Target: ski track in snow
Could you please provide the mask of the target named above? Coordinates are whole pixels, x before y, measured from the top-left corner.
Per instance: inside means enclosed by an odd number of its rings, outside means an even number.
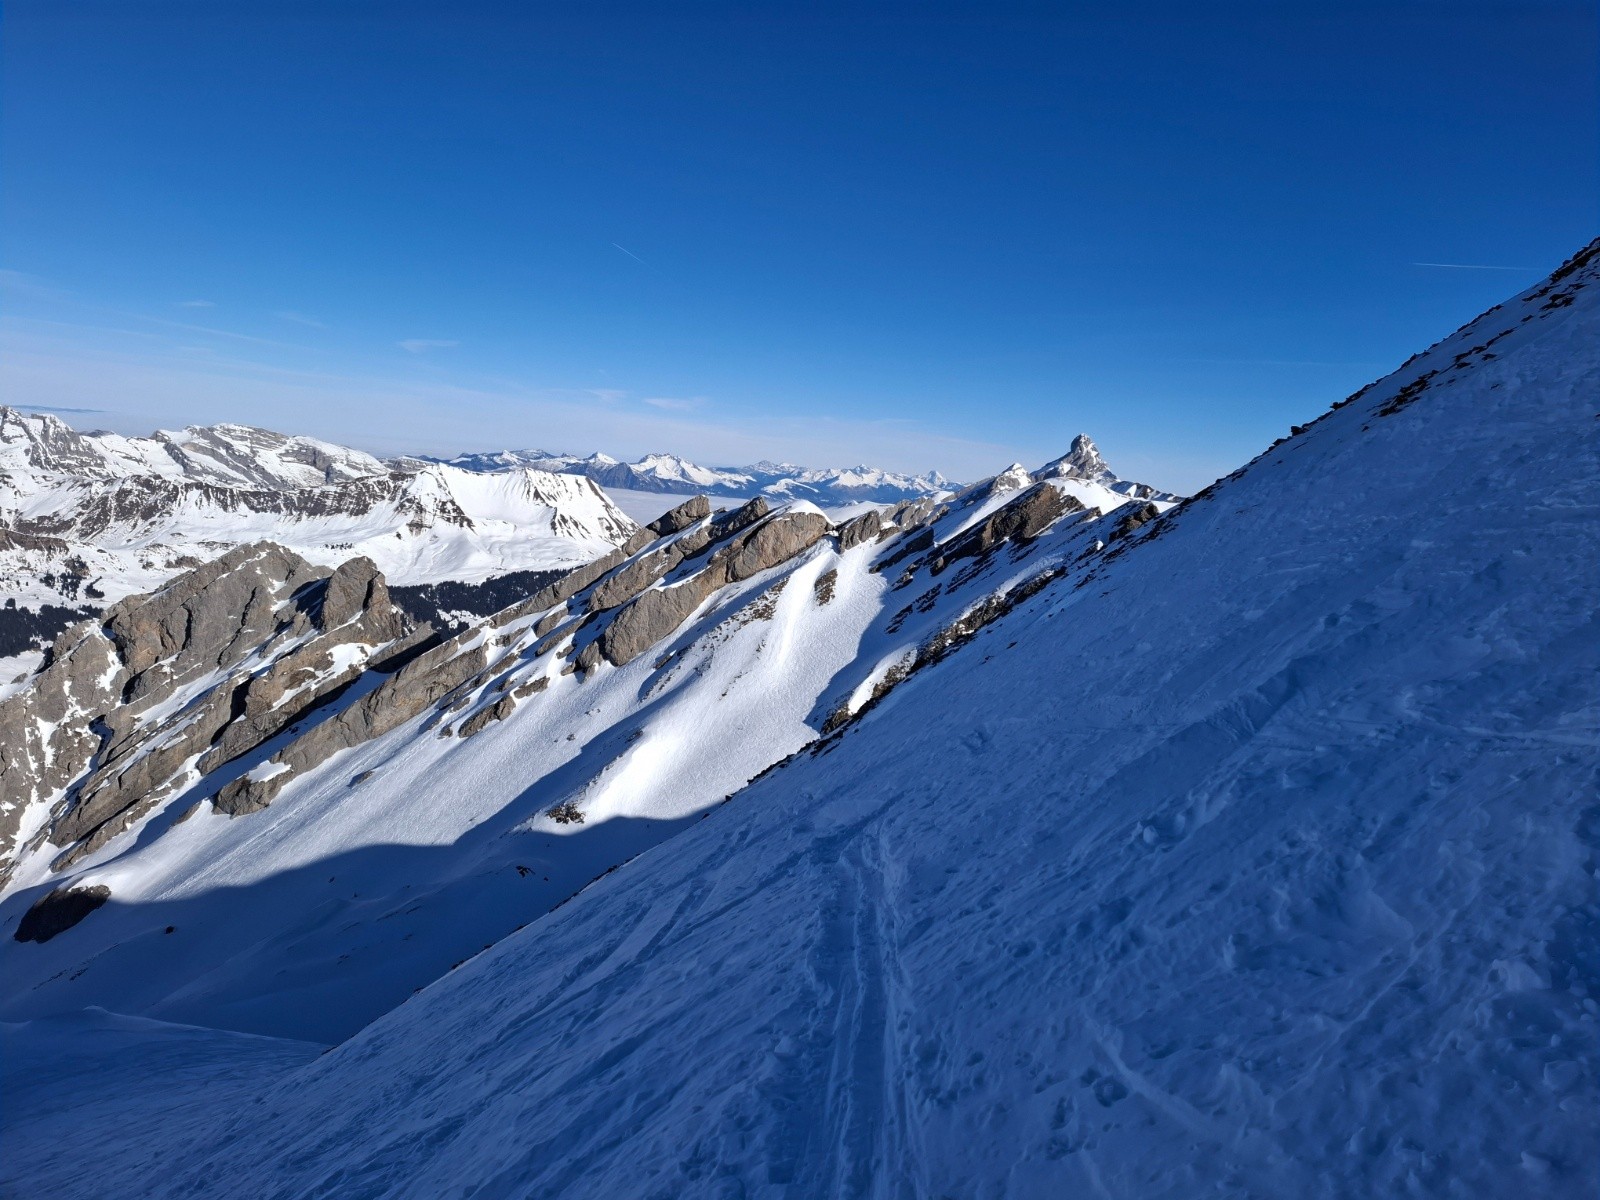
[[[225,1178],[266,1197],[1111,1197],[1592,1196],[1599,1185],[1600,805],[1596,803],[1600,473],[1596,449],[1600,291],[1592,270],[1568,308],[1508,303],[1159,524],[1077,586],[1047,588],[944,662],[909,679],[837,740],[789,763],[521,932],[505,938],[313,1062],[258,1070],[256,1103],[194,1117],[102,1156],[124,1196],[206,1196]],[[1380,416],[1394,394],[1428,368],[1439,372],[1414,402]],[[1514,333],[1459,372],[1450,363],[1504,327]],[[26,1162],[38,1161],[40,1129],[18,1139]],[[104,1194],[77,1178],[60,1195]]]

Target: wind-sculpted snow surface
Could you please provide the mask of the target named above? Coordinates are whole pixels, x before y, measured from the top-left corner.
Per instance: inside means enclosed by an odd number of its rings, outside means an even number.
[[[1600,1134],[1597,738],[1600,282],[1591,251],[1581,262],[1461,331],[1159,521],[1131,509],[1099,521],[1069,512],[1037,542],[1002,548],[1010,595],[949,654],[890,653],[848,692],[848,720],[710,814],[455,970],[314,1062],[287,1069],[253,1098],[118,1145],[60,1194],[205,1197],[225,1181],[261,1197],[1106,1196],[1135,1198],[1594,1195]],[[957,559],[932,579],[939,548],[994,516],[990,498],[944,517],[934,538],[909,530],[871,554],[869,578],[906,596],[905,622],[984,559]],[[864,579],[816,553],[775,602],[850,603]],[[59,1126],[77,1152],[95,1118],[88,1109]],[[48,952],[111,916],[111,904],[43,948]],[[152,1075],[153,1105],[175,1106],[168,1072]],[[19,1148],[28,1163],[55,1153],[34,1137]],[[439,776],[468,791],[478,776]]]

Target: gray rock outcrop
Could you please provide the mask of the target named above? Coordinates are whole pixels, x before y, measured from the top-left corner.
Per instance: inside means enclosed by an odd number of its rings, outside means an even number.
[[[57,888],[40,897],[24,914],[13,936],[15,941],[43,943],[73,927],[111,898],[111,889],[103,884],[84,887]]]
[[[210,772],[276,735],[373,664],[418,636],[389,600],[384,580],[369,559],[353,559],[331,573],[274,544],[260,543],[240,547],[175,579],[153,594],[129,597],[110,608],[101,622],[86,622],[61,635],[48,663],[23,691],[0,704],[0,791],[9,801],[0,813],[0,836],[6,837],[2,877],[18,849],[14,838],[30,805],[52,803],[40,835],[65,848],[55,866],[65,866],[100,847],[180,786]]]
[[[550,582],[533,596],[442,642],[410,627],[371,561],[352,559],[330,573],[273,544],[242,547],[187,573],[152,595],[130,598],[61,638],[49,664],[25,692],[0,707],[0,779],[54,808],[37,836],[61,848],[57,868],[79,861],[178,792],[233,763],[210,802],[217,812],[239,817],[267,808],[287,785],[346,750],[371,741],[434,709],[439,732],[469,738],[511,715],[519,702],[546,688],[550,673],[527,677],[516,665],[552,652],[571,658],[565,673],[626,664],[675,633],[714,593],[792,560],[833,532],[849,547],[869,543],[884,531],[884,518],[874,510],[835,530],[819,511],[772,512],[764,498],[715,514],[704,497],[694,497],[635,533],[623,546]],[[908,521],[926,520],[932,506],[903,506]],[[0,813],[18,829],[25,803]]]
[[[1109,536],[1109,540],[1114,541],[1120,540],[1161,515],[1160,511],[1154,503],[1147,502],[1134,511],[1129,513],[1118,521]]]
[[[931,562],[932,573],[937,575],[955,561],[988,553],[993,547],[1004,541],[1025,542],[1036,537],[1058,518],[1068,512],[1083,510],[1084,506],[1077,500],[1047,483],[1037,483],[1025,490],[973,527],[939,548]]]
[[[619,611],[597,640],[599,654],[615,666],[626,664],[678,628],[711,594],[729,583],[743,580],[793,557],[822,538],[829,530],[828,520],[819,513],[793,512],[775,516],[732,538],[712,555],[704,567],[674,584],[644,591]],[[586,665],[581,656],[579,666]]]
[[[228,783],[212,801],[216,810],[235,817],[266,808],[288,782],[340,752],[378,737],[401,725],[485,670],[489,661],[487,644],[480,631],[472,629],[413,658],[363,698],[309,728],[266,763],[262,769]]]
[[[663,514],[645,526],[657,537],[669,536],[682,530],[710,515],[710,505],[707,496],[701,495],[694,497]]]
[[[883,530],[883,522],[879,510],[872,509],[840,526],[837,534],[840,551],[849,550],[860,544],[876,539]]]

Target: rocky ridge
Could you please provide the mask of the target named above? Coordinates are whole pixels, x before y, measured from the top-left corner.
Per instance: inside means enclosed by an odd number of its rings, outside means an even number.
[[[290,436],[239,424],[188,427],[180,431],[158,431],[150,437],[129,437],[108,431],[76,431],[55,415],[0,406],[0,490],[62,477],[101,482],[145,475],[229,487],[278,489],[316,487],[387,473],[384,463],[368,453],[303,436]]]
[[[254,822],[299,782],[325,779],[331,761],[375,743],[430,735],[446,754],[503,726],[513,738],[553,721],[558,737],[587,690],[630,732],[621,755],[540,800],[535,821],[582,823],[647,728],[639,719],[668,694],[705,712],[695,721],[699,756],[733,733],[711,687],[697,681],[738,643],[746,664],[731,677],[807,678],[822,662],[784,667],[781,645],[792,640],[774,620],[791,578],[804,581],[784,610],[825,646],[858,645],[794,697],[793,725],[745,742],[729,762],[747,762],[746,773],[719,784],[728,768],[700,770],[700,787],[672,803],[702,804],[805,743],[843,727],[895,686],[898,661],[931,663],[1009,609],[999,598],[1033,575],[1048,580],[1110,536],[1111,510],[1127,507],[1122,496],[1098,485],[1061,478],[1036,482],[1025,471],[1005,474],[942,501],[929,497],[873,509],[836,524],[803,501],[774,508],[763,498],[718,511],[704,495],[689,498],[598,559],[561,574],[526,598],[445,638],[413,626],[390,600],[382,576],[364,559],[327,573],[288,549],[264,544],[237,550],[67,633],[46,668],[0,709],[0,757],[8,787],[27,800],[5,814],[12,853],[7,864],[31,901],[57,912],[97,913],[100,906],[65,900],[62,888],[99,886],[94,870],[167,838],[197,809]],[[1059,527],[1047,567],[1029,568],[1041,537]],[[923,591],[908,605],[891,598],[921,581]],[[671,783],[641,776],[647,794]],[[513,804],[502,819],[526,822]]]
[[[271,540],[328,569],[358,554],[374,559],[389,581],[417,590],[448,582],[476,586],[510,574],[564,569],[604,553],[627,539],[637,527],[592,481],[525,469],[490,477],[432,463],[396,470],[367,454],[307,439],[229,424],[141,438],[75,431],[52,416],[0,408],[0,585],[11,603],[0,615],[0,659],[41,648],[75,614],[99,610],[125,596],[157,590],[175,575],[245,544]],[[20,657],[0,681],[0,691],[28,661]]]
[[[279,546],[263,543],[241,547],[183,575],[153,595],[129,597],[112,606],[102,619],[82,622],[60,635],[47,661],[23,691],[0,704],[0,837],[11,849],[0,861],[1,880],[20,852],[48,841],[59,849],[52,865],[59,870],[104,845],[166,798],[206,780],[312,714],[364,672],[390,670],[427,637],[389,602],[384,580],[369,559],[351,559],[330,572]]]

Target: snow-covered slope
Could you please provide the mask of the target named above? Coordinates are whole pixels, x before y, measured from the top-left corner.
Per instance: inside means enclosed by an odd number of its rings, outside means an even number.
[[[1162,519],[1134,504],[1104,519],[1066,512],[1036,537],[973,548],[1036,485],[1008,472],[923,531],[802,551],[782,592],[761,572],[699,614],[678,643],[577,680],[535,649],[507,669],[552,682],[452,753],[402,728],[292,782],[267,811],[229,824],[209,813],[84,868],[117,899],[45,946],[10,946],[3,966],[13,1004],[68,1005],[105,972],[147,1012],[182,1020],[189,1005],[261,1020],[240,980],[279,956],[278,998],[300,1014],[322,1005],[361,956],[315,962],[300,952],[349,922],[378,957],[493,910],[529,922],[310,1064],[267,1041],[252,1104],[224,1103],[105,1148],[94,1178],[68,1169],[95,1141],[93,1108],[30,1129],[14,1160],[67,1195],[200,1195],[243,1179],[261,1196],[1118,1196],[1592,1195],[1600,1179],[1597,744],[1600,324],[1600,275],[1593,248],[1550,282],[1480,319]],[[639,807],[657,777],[704,784],[743,748],[738,712],[794,713],[794,700],[739,688],[756,663],[802,664],[838,653],[814,709],[835,732],[543,917],[546,867],[678,813],[670,789]],[[138,971],[179,960],[195,973],[191,990],[137,997]],[[831,649],[796,642],[834,604],[853,614]],[[140,1027],[126,1044],[202,1049],[199,1038]],[[173,1112],[186,1072],[162,1067],[145,1084]],[[677,754],[712,721],[735,734],[681,765]],[[536,815],[565,797],[589,816],[575,831]],[[563,723],[532,737],[544,701],[571,706]],[[491,812],[468,834],[449,829],[476,802]],[[323,836],[295,862],[289,845],[311,828]],[[621,702],[643,704],[626,723],[605,718]]]
[[[25,412],[0,405],[0,494],[30,491],[64,477],[100,481],[152,475],[163,478],[250,488],[289,488],[316,487],[386,472],[384,464],[367,453],[301,436],[289,436],[238,424],[188,427],[181,431],[159,431],[147,438],[129,437],[105,431],[79,432],[49,413]]]
[[[151,588],[182,569],[239,544],[268,539],[330,566],[359,554],[373,558],[393,582],[408,584],[446,579],[477,580],[508,571],[568,565],[598,556],[624,540],[635,526],[588,480],[527,470],[487,476],[434,465],[410,474],[382,474],[318,488],[283,490],[230,488],[140,476],[102,484],[73,481],[20,499],[12,527],[23,537],[60,540],[82,564],[83,585],[111,598]],[[0,556],[0,590],[24,597],[37,554],[16,553],[13,561]]]
[[[822,537],[828,521],[803,502],[766,514],[764,501],[633,543],[569,599],[513,607],[434,653],[480,656],[386,734],[286,775],[261,758],[165,786],[160,804],[83,845],[85,822],[58,815],[53,838],[22,852],[0,922],[8,922],[52,887],[108,888],[117,901],[48,945],[0,943],[0,968],[19,985],[0,1008],[9,1017],[99,1004],[114,1010],[300,1038],[342,1038],[478,949],[569,896],[590,879],[678,830],[773,763],[846,721],[915,659],[921,647],[989,600],[1114,538],[1126,516],[1146,510],[1100,485],[1062,479],[1036,485],[1022,469],[971,489],[940,509],[927,502],[868,513]],[[675,561],[685,539],[705,538],[721,523],[720,546],[742,527],[777,546],[732,582],[714,585],[678,620],[648,617],[649,631],[626,647],[606,639],[642,611],[626,600],[692,593],[709,569],[704,550]],[[236,820],[206,806],[177,826],[173,820],[257,769],[288,785]],[[41,831],[72,788],[40,789],[20,829]],[[186,936],[152,942],[142,936],[157,909]],[[184,737],[200,692],[166,702]],[[60,970],[88,954],[93,971]]]

